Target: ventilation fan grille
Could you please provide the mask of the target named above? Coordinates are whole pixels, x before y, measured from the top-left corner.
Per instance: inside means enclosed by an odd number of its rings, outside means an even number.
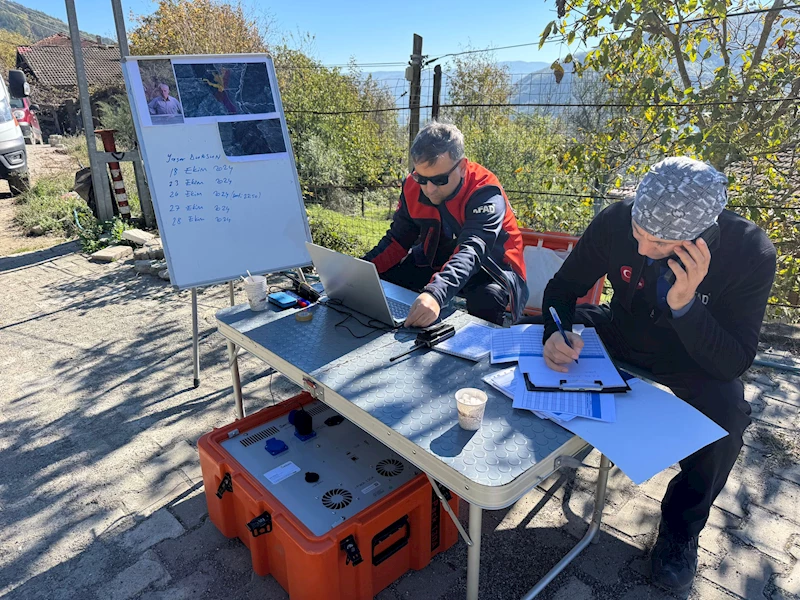
[[[241,440],[241,446],[247,447],[255,443],[273,436],[279,432],[279,428],[272,426],[259,432],[249,436]]]
[[[309,415],[314,416],[315,416],[330,409],[329,408],[329,407],[323,404],[318,405],[311,408],[306,411]]]
[[[399,460],[395,458],[388,458],[382,460],[376,465],[376,469],[379,474],[385,477],[393,477],[402,473],[404,469],[404,464]]]
[[[351,502],[353,498],[352,493],[347,490],[338,488],[327,491],[323,496],[321,500],[323,505],[327,508],[333,510],[339,510],[348,506]]]

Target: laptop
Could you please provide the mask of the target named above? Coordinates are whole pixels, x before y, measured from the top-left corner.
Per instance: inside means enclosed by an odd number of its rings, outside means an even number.
[[[405,321],[411,306],[419,294],[380,279],[376,268],[373,263],[333,251],[306,241],[306,246],[323,285],[325,295],[347,307],[390,326],[399,326]]]

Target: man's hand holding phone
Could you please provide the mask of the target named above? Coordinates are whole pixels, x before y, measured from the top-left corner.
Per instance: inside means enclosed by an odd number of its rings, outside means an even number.
[[[567,365],[578,359],[584,345],[583,339],[577,334],[570,332],[565,333],[574,348],[570,348],[559,333],[555,332],[545,341],[543,352],[546,365],[555,371],[564,373],[568,372]]]
[[[667,303],[671,309],[676,311],[682,309],[694,298],[697,288],[706,276],[710,265],[711,255],[708,245],[704,239],[698,238],[695,243],[688,241],[675,248],[675,255],[682,261],[683,266],[677,261],[671,258],[668,262],[669,267],[675,275],[675,280],[666,297]]]

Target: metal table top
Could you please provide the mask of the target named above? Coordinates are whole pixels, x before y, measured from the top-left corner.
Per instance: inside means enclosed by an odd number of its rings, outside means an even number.
[[[346,323],[355,335],[366,335],[358,339],[339,324],[346,316],[324,306],[314,306],[312,322],[297,322],[292,314],[297,310],[254,313],[245,304],[218,311],[219,331],[226,337],[256,355],[303,387],[316,387],[314,395],[472,503],[485,508],[501,508],[509,505],[554,471],[553,461],[560,455],[576,455],[587,443],[553,422],[541,419],[527,411],[512,409],[512,401],[481,381],[484,375],[509,365],[490,365],[488,357],[478,363],[430,350],[421,350],[390,364],[389,358],[412,346],[415,336],[407,332],[373,332],[350,319]],[[458,425],[455,391],[466,386],[485,390],[489,398],[482,426],[478,431],[464,431]],[[475,318],[458,312],[444,319],[458,328]]]

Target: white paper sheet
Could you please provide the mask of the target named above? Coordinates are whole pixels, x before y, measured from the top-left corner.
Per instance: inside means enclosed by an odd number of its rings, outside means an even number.
[[[518,366],[512,367],[491,373],[483,377],[484,381],[509,398],[514,400],[514,393],[516,382],[516,378],[518,371]],[[568,421],[574,418],[574,415],[541,411],[533,411],[533,413],[537,416],[543,419],[549,419],[557,422]]]
[[[514,389],[514,396],[513,407],[526,409],[534,411],[541,411],[563,415],[570,415],[610,422],[615,421],[615,401],[614,394],[602,394],[594,392],[566,392],[552,391],[546,392],[530,391],[526,388],[522,373],[518,369]]]
[[[563,373],[552,370],[545,364],[543,356],[542,331],[532,330],[523,333],[528,338],[526,342],[532,350],[526,354],[519,357],[519,365],[522,372],[528,374],[528,378],[535,386],[544,388],[575,387],[590,387],[598,385],[605,388],[625,387],[625,382],[613,364],[595,329],[587,326],[581,335],[584,343],[578,363],[568,363],[568,373]]]
[[[562,425],[602,452],[637,485],[709,444],[725,436],[727,432],[689,404],[671,394],[637,379],[632,379],[628,382],[632,390],[625,394],[616,394],[616,423],[607,423],[583,419],[576,419]]]

